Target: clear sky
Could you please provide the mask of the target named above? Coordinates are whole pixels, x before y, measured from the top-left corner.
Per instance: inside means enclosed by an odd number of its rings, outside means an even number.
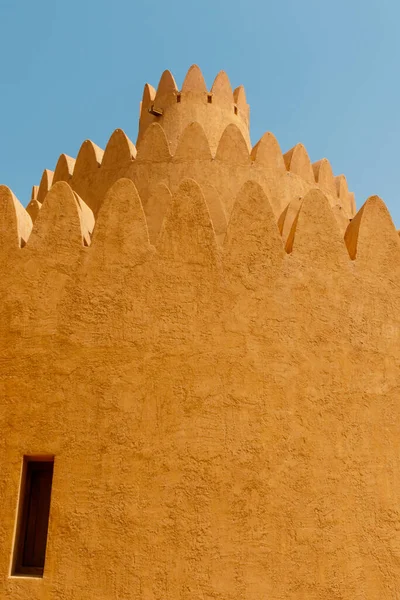
[[[400,204],[398,198],[400,119],[400,67],[399,0],[226,0],[149,0],[142,2],[131,0],[0,0],[0,182],[10,186],[24,205],[29,201],[31,186],[39,183],[43,168],[54,169],[59,155],[63,152],[75,157],[82,142],[89,137],[103,149],[114,128],[122,128],[135,143],[139,105],[145,81],[156,86],[163,69],[170,68],[180,86],[191,63],[199,64],[210,87],[218,70],[226,69],[233,87],[244,83],[251,108],[251,135],[254,144],[266,130],[275,133],[284,152],[300,141],[305,145],[313,162],[323,157],[330,159],[335,174],[344,173],[360,207],[368,196],[378,193],[388,205],[396,225],[400,228]]]

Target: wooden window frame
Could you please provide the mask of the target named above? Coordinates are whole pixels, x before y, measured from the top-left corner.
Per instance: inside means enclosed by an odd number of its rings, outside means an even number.
[[[45,551],[42,566],[30,566],[24,565],[24,557],[27,534],[28,521],[31,496],[31,492],[32,476],[33,472],[40,470],[39,463],[43,463],[43,470],[49,470],[51,474],[49,500],[49,514],[47,519],[46,540],[47,544],[51,502],[53,473],[54,471],[54,455],[24,456],[21,479],[16,532],[15,537],[13,558],[12,571],[11,576],[24,576],[42,578],[44,572],[46,549]],[[36,465],[36,468],[32,465]]]

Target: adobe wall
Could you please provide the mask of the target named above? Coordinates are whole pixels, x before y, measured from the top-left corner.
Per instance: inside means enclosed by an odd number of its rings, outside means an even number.
[[[130,159],[131,177],[119,178],[96,206],[89,196],[78,194],[78,176],[64,161],[65,181],[42,183],[50,189],[38,208],[33,224],[9,190],[0,186],[0,424],[4,434],[0,439],[0,600],[17,600],[246,600],[397,599],[400,594],[400,449],[399,352],[400,241],[383,201],[370,197],[342,234],[331,200],[316,180],[290,208],[278,194],[272,199],[261,181],[246,181],[245,170],[235,195],[225,201],[226,229],[217,233],[203,186],[202,168],[209,168],[221,190],[223,168],[215,158],[196,159],[184,174],[172,157],[164,157],[165,177],[143,201],[139,143],[136,160]],[[56,455],[48,545],[44,579],[9,578],[22,456],[32,452]],[[148,205],[162,206],[163,218],[149,217]],[[288,233],[282,237],[286,215],[294,213]],[[306,181],[286,169],[281,179]],[[286,213],[279,222],[279,202]],[[293,153],[283,163],[290,169]],[[187,176],[199,175],[200,185]],[[160,135],[155,124],[150,135]]]

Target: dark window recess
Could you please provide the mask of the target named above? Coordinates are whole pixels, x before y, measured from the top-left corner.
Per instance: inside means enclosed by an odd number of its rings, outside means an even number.
[[[212,102],[212,94],[208,94],[207,99],[208,103],[211,104]]]
[[[181,94],[179,93],[176,95],[177,103],[180,103],[181,101]]]
[[[28,575],[42,577],[44,568],[48,528],[54,459],[38,460],[25,457],[24,463],[20,501],[19,519],[15,549],[13,575]]]

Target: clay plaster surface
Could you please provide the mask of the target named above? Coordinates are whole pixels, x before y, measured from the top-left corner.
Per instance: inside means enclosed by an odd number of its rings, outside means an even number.
[[[400,404],[399,400],[400,294],[400,240],[382,200],[371,197],[350,223],[352,200],[342,180],[339,189],[326,163],[312,167],[302,146],[284,158],[270,133],[250,152],[232,123],[213,151],[201,123],[184,127],[173,150],[160,124],[149,124],[136,153],[121,131],[103,153],[87,142],[72,169],[63,162],[47,192],[32,224],[7,188],[0,188],[0,423],[3,434],[0,438],[0,600],[397,600],[400,596]],[[47,555],[43,579],[9,577],[22,458],[24,454],[55,454],[55,464]],[[336,206],[347,212],[347,222],[338,220]],[[174,84],[164,75],[163,88],[167,90]],[[186,86],[202,84],[191,75]]]

